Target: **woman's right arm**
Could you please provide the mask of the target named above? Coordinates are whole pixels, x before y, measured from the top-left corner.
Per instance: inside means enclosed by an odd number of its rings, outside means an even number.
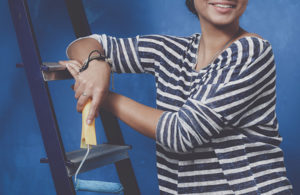
[[[154,64],[154,60],[157,56],[155,48],[158,46],[150,41],[160,38],[153,36],[148,36],[129,38],[119,38],[103,35],[97,35],[95,34],[89,37],[82,38],[71,43],[67,50],[67,55],[72,60],[60,62],[66,66],[76,80],[74,89],[75,91],[75,98],[78,98],[77,110],[81,112],[88,99],[92,98],[92,104],[90,113],[87,120],[92,120],[94,117],[98,108],[101,104],[107,95],[109,85],[110,73],[111,71],[119,73],[142,73],[144,72],[154,74],[157,68]],[[81,66],[92,50],[98,50],[106,56],[110,64],[106,62],[93,60],[89,65],[88,69],[78,74]]]
[[[68,61],[60,61],[60,64],[65,65],[75,79],[74,92],[75,90],[75,98],[78,100],[77,105],[77,111],[81,112],[88,99],[92,99],[92,103],[87,120],[87,124],[94,119],[97,113],[99,107],[106,97],[108,93],[109,84],[110,80],[110,75],[111,69],[108,63],[104,61],[100,61],[94,60],[89,63],[89,67],[84,71],[79,74],[79,70],[82,65],[89,55],[93,50],[98,50],[102,53],[104,53],[103,47],[101,45],[98,41],[92,38],[83,38],[78,40],[77,40],[70,45],[67,50],[67,54],[70,60]]]
[[[70,60],[75,60],[81,63],[82,65],[84,62],[84,60],[86,60],[88,56],[93,50],[97,50],[104,54],[104,51],[102,46],[96,39],[92,38],[84,38],[77,40],[71,44],[70,45],[67,49],[67,56],[68,56]]]

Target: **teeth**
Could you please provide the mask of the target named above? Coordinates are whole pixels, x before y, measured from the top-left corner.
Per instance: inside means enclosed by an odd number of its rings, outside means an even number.
[[[217,4],[215,4],[216,7],[227,8],[233,8],[233,6],[231,5]]]

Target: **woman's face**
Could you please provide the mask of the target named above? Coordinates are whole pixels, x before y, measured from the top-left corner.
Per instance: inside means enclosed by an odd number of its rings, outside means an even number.
[[[199,17],[200,21],[205,21],[217,26],[225,26],[231,24],[235,22],[238,22],[239,18],[244,12],[247,6],[248,0],[194,0],[195,7]]]

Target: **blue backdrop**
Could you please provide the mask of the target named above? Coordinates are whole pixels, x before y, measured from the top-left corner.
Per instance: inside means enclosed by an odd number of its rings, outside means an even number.
[[[1,91],[0,102],[0,120],[1,124],[0,133],[0,194],[7,195],[50,195],[55,194],[54,188],[48,165],[39,163],[40,157],[46,157],[30,94],[24,70],[15,68],[15,64],[21,61],[18,47],[8,7],[7,0],[0,0],[0,63],[1,67],[0,86]],[[241,20],[242,27],[251,32],[256,32],[271,42],[273,47],[277,64],[277,112],[280,124],[280,132],[283,137],[282,147],[285,153],[285,161],[288,175],[294,186],[294,194],[300,194],[299,184],[300,180],[300,152],[299,142],[300,128],[298,124],[300,105],[300,88],[298,84],[300,77],[300,37],[300,29],[299,25],[300,15],[300,0],[263,0],[250,0],[247,10]],[[83,0],[89,21],[94,33],[105,33],[121,37],[134,36],[138,34],[150,34],[155,33],[175,35],[188,35],[201,30],[198,21],[186,8],[183,0],[109,0]],[[75,38],[65,5],[63,0],[28,0],[34,26],[43,61],[57,61],[65,58],[65,47]],[[149,195],[158,194],[155,161],[155,142],[137,133],[121,122],[121,126],[126,143],[133,145],[133,149],[130,153],[134,168],[142,194]],[[77,113],[75,109],[76,103],[73,92],[69,86],[74,82],[70,80],[50,83],[50,88],[65,147],[68,152],[79,148],[81,125],[81,115]],[[149,75],[124,75],[116,75],[115,87],[116,91],[147,105],[155,106],[155,89],[153,78]],[[97,179],[111,181],[119,181],[114,166],[108,166],[80,175],[81,178]],[[103,133],[100,121],[97,121],[98,142],[105,142],[106,138]],[[81,194],[92,194],[90,193],[77,193]]]

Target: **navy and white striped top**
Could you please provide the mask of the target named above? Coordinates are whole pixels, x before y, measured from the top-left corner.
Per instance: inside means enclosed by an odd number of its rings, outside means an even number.
[[[211,64],[197,72],[195,68],[197,59],[197,50],[200,40],[200,34],[195,34],[189,37],[180,37],[156,35],[138,36],[134,38],[120,39],[104,35],[91,35],[103,45],[106,55],[110,58],[113,71],[120,73],[149,73],[155,76],[157,91],[157,108],[165,111],[159,121],[156,131],[157,153],[157,164],[160,194],[163,194],[280,194],[291,194],[292,187],[286,176],[282,150],[278,147],[282,140],[278,132],[278,124],[275,111],[276,96],[275,91],[275,79],[276,79],[274,58],[270,42],[259,38],[248,36],[235,41],[216,58]]]

